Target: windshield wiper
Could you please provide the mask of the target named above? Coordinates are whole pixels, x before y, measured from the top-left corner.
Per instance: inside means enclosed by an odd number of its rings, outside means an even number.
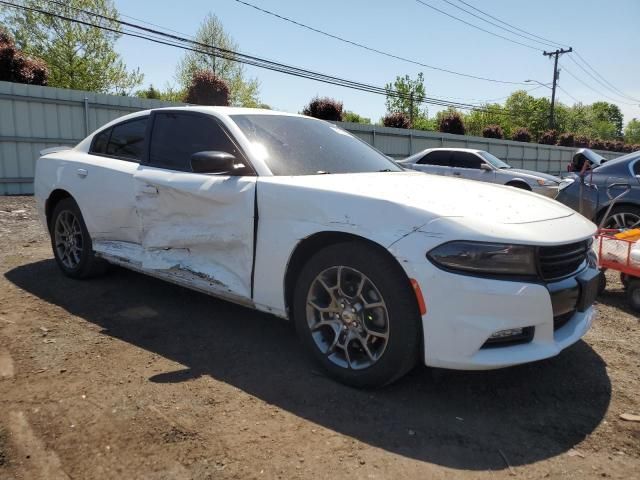
[[[319,170],[321,171],[317,171],[316,174],[320,175],[327,174],[331,174],[331,172],[329,171],[325,171]]]
[[[385,169],[378,170],[378,172],[391,172],[392,170],[387,168]]]

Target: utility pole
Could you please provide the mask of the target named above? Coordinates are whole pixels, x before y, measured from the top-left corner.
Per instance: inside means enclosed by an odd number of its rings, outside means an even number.
[[[410,107],[409,114],[411,127],[409,128],[413,128],[414,114],[414,94],[412,90],[410,93]]]
[[[555,101],[556,85],[558,78],[558,57],[563,54],[572,52],[572,46],[566,50],[562,49],[558,49],[555,51],[550,52],[544,51],[542,55],[551,57],[554,56],[554,67],[553,82],[551,104],[550,111],[549,124],[549,128],[552,129],[554,128],[554,113]]]

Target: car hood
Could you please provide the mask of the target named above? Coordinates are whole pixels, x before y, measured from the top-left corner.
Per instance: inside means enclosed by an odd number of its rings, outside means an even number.
[[[542,178],[541,179],[553,181],[558,183],[562,182],[560,178],[556,176],[548,174],[535,171],[528,170],[522,169],[512,168],[505,171],[514,173],[536,179]]]
[[[382,172],[376,173],[313,175],[290,177],[268,177],[270,182],[279,184],[325,192],[330,197],[337,195],[344,198],[357,197],[422,211],[432,217],[470,217],[476,219],[482,219],[489,223],[518,224],[543,221],[572,215],[573,211],[558,203],[527,191],[475,181],[431,175],[420,172]]]

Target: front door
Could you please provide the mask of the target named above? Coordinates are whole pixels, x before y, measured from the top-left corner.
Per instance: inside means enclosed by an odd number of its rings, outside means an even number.
[[[141,267],[146,270],[173,277],[196,288],[241,299],[250,299],[253,255],[256,177],[246,168],[236,170],[242,174],[212,174],[192,173],[190,165],[191,154],[202,151],[222,151],[236,155],[237,162],[246,164],[241,153],[229,136],[213,117],[195,112],[175,111],[153,112],[148,162],[140,166],[134,177],[134,189],[139,218],[142,255]]]

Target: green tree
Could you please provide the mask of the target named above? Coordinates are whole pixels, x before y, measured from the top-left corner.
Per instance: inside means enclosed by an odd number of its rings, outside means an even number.
[[[185,89],[190,85],[194,74],[198,71],[210,71],[216,76],[225,80],[229,87],[230,102],[232,106],[257,107],[261,104],[258,97],[259,87],[258,79],[246,79],[242,63],[218,56],[215,48],[227,50],[238,51],[238,45],[225,31],[221,22],[216,15],[210,13],[204,20],[197,31],[195,41],[216,48],[200,47],[208,52],[187,52],[178,65],[176,76],[179,83]]]
[[[622,138],[623,116],[618,106],[604,101],[592,103],[591,107],[594,126],[598,125],[608,131],[610,131],[611,127],[605,127],[604,124],[609,122],[613,127],[613,136],[606,139],[618,138]]]
[[[550,101],[545,98],[536,98],[530,95],[525,90],[518,90],[510,95],[505,104],[504,108],[509,114],[509,119],[510,132],[519,127],[523,127],[527,128],[534,138],[538,138],[542,132],[548,129],[549,123]]]
[[[624,130],[624,139],[626,143],[633,144],[640,144],[640,122],[634,117],[627,125]]]
[[[69,21],[32,11],[4,7],[0,12],[2,18],[15,38],[17,46],[29,55],[37,56],[46,62],[50,69],[49,86],[101,92],[127,93],[142,82],[143,76],[138,70],[128,71],[123,61],[114,49],[114,45],[121,34]],[[56,4],[54,9],[47,0],[25,0],[21,3],[28,7],[44,10],[53,10],[63,16],[75,18],[84,22],[95,23],[96,19],[93,15],[82,13],[75,9],[82,9],[118,19],[119,15],[112,0],[68,0],[62,5]],[[119,32],[121,27],[116,21],[100,20],[101,24]]]
[[[348,122],[364,124],[371,124],[371,119],[369,118],[364,117],[354,112],[350,111],[345,111],[343,114],[343,121]]]
[[[417,75],[417,79],[413,80],[407,74],[403,77],[397,76],[394,82],[385,84],[386,98],[386,108],[388,113],[400,112],[405,114],[412,120],[414,124],[428,118],[428,112],[426,108],[421,108],[426,95],[426,90],[424,84],[424,77],[422,72]],[[395,96],[393,92],[399,92],[402,97]]]
[[[467,134],[475,136],[482,136],[483,129],[489,125],[500,125],[507,137],[511,134],[509,116],[500,104],[483,104],[480,109],[471,111],[464,116],[464,122],[467,129]]]

